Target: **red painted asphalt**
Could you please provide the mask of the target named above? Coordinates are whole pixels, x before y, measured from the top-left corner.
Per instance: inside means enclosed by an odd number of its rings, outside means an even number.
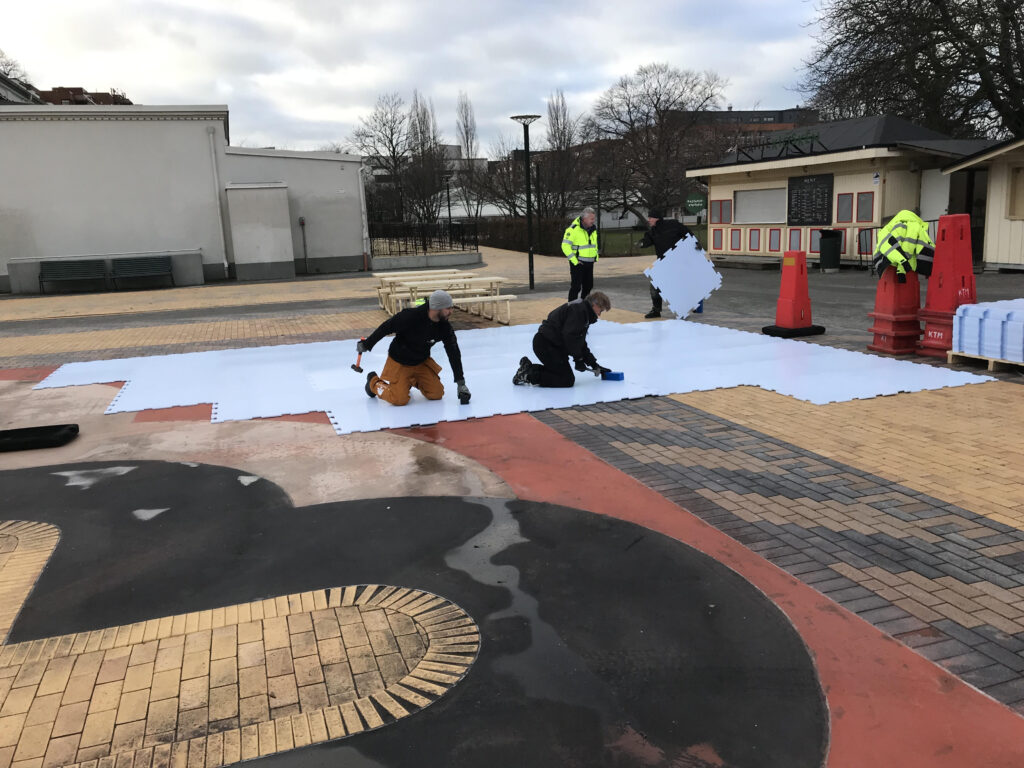
[[[526,414],[521,414],[397,431],[402,434],[443,446],[478,462],[497,473],[520,498],[579,508],[633,522],[682,541],[726,564],[771,598],[787,615],[813,654],[829,706],[831,735],[828,768],[898,767],[903,768],[1019,768],[1024,765],[1024,718],[971,687],[724,534]]]

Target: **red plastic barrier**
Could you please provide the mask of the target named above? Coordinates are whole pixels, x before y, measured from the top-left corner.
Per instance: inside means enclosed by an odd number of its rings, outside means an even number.
[[[970,226],[970,217],[966,214],[940,216],[932,273],[928,280],[925,305],[919,313],[921,319],[925,321],[924,335],[916,350],[918,354],[943,358],[952,347],[953,318],[959,305],[977,303],[976,283],[973,268]]]
[[[970,217],[966,214],[940,216],[932,273],[929,278],[924,309],[930,312],[955,312],[960,305],[977,303],[976,283],[973,268],[970,226]]]
[[[918,276],[915,272],[908,272],[906,283],[897,282],[895,268],[887,267],[879,280],[876,294],[875,311],[867,314],[875,320],[869,331],[874,334],[874,339],[867,349],[897,355],[915,353],[921,329],[918,317],[920,302],[920,286]]]
[[[762,328],[762,332],[768,335],[784,337],[791,337],[820,334],[825,332],[824,327],[811,324],[811,308],[808,289],[806,255],[805,251],[786,251],[782,261],[780,294],[777,302],[776,319],[775,325]]]
[[[930,312],[923,308],[919,311],[919,317],[925,324],[923,336],[917,345],[916,353],[920,355],[946,359],[948,350],[952,350],[953,328],[955,313],[941,312]]]

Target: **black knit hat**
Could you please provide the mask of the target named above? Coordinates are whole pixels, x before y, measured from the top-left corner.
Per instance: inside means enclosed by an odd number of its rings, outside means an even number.
[[[648,214],[648,218],[660,219],[664,218],[664,214],[662,210],[658,208],[650,208]]]

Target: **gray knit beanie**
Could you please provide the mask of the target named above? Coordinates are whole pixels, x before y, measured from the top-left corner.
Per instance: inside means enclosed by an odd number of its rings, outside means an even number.
[[[430,309],[435,310],[449,308],[453,306],[453,301],[451,296],[443,290],[437,289],[430,296],[428,302]]]

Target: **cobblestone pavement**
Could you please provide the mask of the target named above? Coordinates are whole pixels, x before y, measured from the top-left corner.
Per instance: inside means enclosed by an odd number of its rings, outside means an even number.
[[[666,397],[644,399],[540,413],[536,417],[615,467],[626,472],[948,670],[1020,712],[1024,712],[1024,535],[1017,525],[1024,503],[1007,479],[1008,506],[988,516],[854,466]]]

